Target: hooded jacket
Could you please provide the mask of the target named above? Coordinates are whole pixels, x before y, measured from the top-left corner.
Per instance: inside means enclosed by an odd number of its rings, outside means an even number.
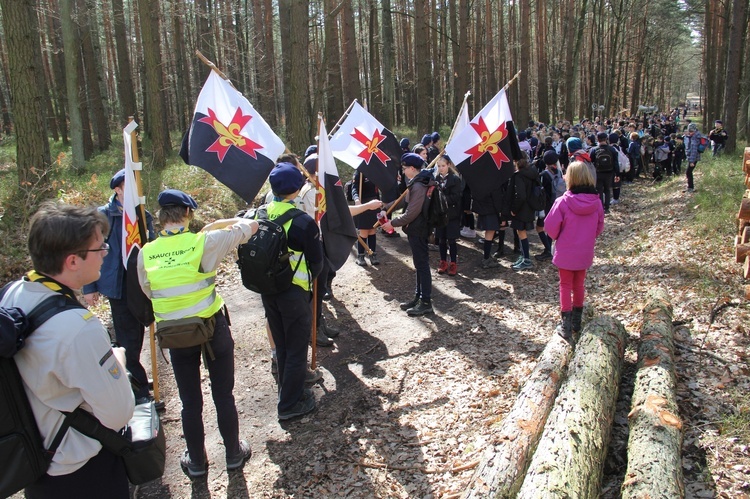
[[[574,191],[566,191],[564,195],[557,199],[545,219],[545,231],[556,242],[553,262],[558,268],[575,271],[588,269],[593,264],[595,240],[603,232],[604,222],[604,214],[602,204],[594,188],[574,188]]]
[[[528,201],[534,183],[538,181],[539,171],[532,165],[517,171],[513,175],[512,181],[513,191],[511,205],[511,209],[514,218],[523,222],[533,222],[535,219],[535,210],[529,206]]]
[[[407,185],[408,192],[405,200],[408,204],[405,212],[400,216],[395,218],[391,221],[391,225],[395,227],[404,227],[404,232],[408,235],[421,235],[425,237],[428,235],[428,227],[426,218],[423,214],[427,190],[429,186],[436,185],[433,170],[426,169],[419,172]]]

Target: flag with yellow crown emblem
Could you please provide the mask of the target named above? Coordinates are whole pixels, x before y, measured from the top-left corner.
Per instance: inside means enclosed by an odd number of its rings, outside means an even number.
[[[285,150],[284,144],[252,106],[249,101],[226,80],[212,70],[199,95],[190,129],[184,136],[180,154],[185,163],[202,168],[249,203],[254,200],[275,165],[276,160]]]
[[[476,199],[486,198],[508,181],[514,171],[513,159],[520,159],[520,151],[505,90],[503,88],[447,145],[445,151],[454,163]]]
[[[124,155],[125,159],[125,177],[123,185],[123,198],[121,202],[123,210],[122,217],[123,222],[122,239],[121,244],[123,265],[127,269],[129,257],[135,248],[140,249],[146,241],[145,222],[139,226],[137,207],[140,205],[134,171],[141,169],[141,163],[133,161],[131,135],[137,126],[136,121],[131,121],[123,130]]]

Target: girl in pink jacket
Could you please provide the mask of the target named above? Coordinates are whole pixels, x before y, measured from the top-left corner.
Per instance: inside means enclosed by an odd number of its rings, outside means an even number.
[[[545,219],[545,229],[549,237],[556,241],[552,263],[558,267],[560,281],[559,290],[562,324],[557,331],[565,340],[571,339],[573,331],[580,332],[584,298],[584,283],[587,269],[593,264],[595,240],[602,232],[604,225],[604,213],[602,204],[596,190],[595,179],[584,163],[577,161],[570,164],[565,175],[567,190],[564,195],[557,199]]]

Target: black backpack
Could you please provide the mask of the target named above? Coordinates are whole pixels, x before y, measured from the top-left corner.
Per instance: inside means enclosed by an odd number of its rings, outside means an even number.
[[[595,167],[597,172],[606,173],[614,171],[615,159],[611,150],[607,147],[599,147],[596,152],[595,159]]]
[[[301,263],[301,259],[297,263],[296,268],[292,269],[290,262],[291,253],[288,247],[287,234],[282,225],[294,218],[304,214],[300,209],[292,208],[274,220],[262,219],[258,220],[259,228],[247,243],[241,244],[238,249],[238,263],[243,284],[249,290],[263,294],[273,294],[283,292],[291,286],[293,277]]]
[[[57,449],[69,427],[64,423],[55,436],[49,449],[45,449],[42,438],[24,388],[23,381],[12,357],[24,346],[25,341],[36,329],[53,316],[65,310],[85,307],[80,304],[58,293],[43,301],[27,314],[17,307],[0,307],[0,461],[4,465],[0,476],[0,497],[7,497],[33,483],[45,474]],[[0,292],[0,302],[11,285],[7,284]]]
[[[535,211],[540,211],[546,209],[546,195],[543,187],[538,177],[532,180],[532,186],[527,200],[527,204]]]
[[[425,205],[427,207],[423,209],[429,228],[441,228],[447,226],[448,222],[448,204],[444,193],[438,186],[433,185],[428,187],[425,200]]]

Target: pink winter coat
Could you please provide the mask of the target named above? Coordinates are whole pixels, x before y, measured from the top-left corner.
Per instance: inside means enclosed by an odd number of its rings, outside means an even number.
[[[553,264],[560,268],[573,271],[589,269],[593,262],[595,241],[604,228],[604,214],[602,204],[597,194],[588,191],[576,193],[567,190],[563,195],[556,200],[544,221],[544,227],[549,237],[556,241]]]

